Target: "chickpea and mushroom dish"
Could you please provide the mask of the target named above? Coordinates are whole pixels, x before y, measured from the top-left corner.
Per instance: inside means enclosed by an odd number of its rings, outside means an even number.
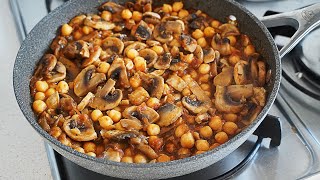
[[[164,162],[188,157],[208,151],[224,143],[237,134],[254,120],[265,105],[267,92],[264,88],[270,79],[270,71],[262,57],[256,51],[248,36],[240,32],[236,18],[231,15],[223,23],[198,10],[185,10],[182,1],[153,8],[151,0],[137,0],[122,5],[111,2],[103,3],[99,8],[99,14],[82,14],[75,17],[69,22],[62,25],[59,32],[52,42],[49,49],[40,60],[38,65],[30,82],[31,95],[34,100],[32,106],[41,127],[61,143],[87,155],[119,162],[132,163],[145,163]]]

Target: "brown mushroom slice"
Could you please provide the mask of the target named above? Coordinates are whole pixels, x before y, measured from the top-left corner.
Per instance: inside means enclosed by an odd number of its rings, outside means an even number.
[[[176,34],[180,35],[182,33],[184,26],[183,28],[183,23],[182,23],[178,21],[166,21],[165,26],[166,31],[167,33]]]
[[[141,121],[137,119],[122,119],[118,122],[120,122],[121,126],[129,130],[135,129],[133,130],[139,130],[143,128]]]
[[[227,87],[217,85],[216,87],[216,91],[214,95],[215,95],[215,106],[220,112],[231,113],[237,113],[241,111],[243,107],[244,106],[240,103],[242,102],[233,101],[229,95],[227,93]]]
[[[162,127],[171,125],[173,123],[181,116],[183,111],[182,108],[170,103],[166,103],[166,104],[160,107],[157,111],[160,116],[160,118],[158,122],[157,120],[157,124]]]
[[[182,72],[188,68],[188,64],[184,62],[180,59],[180,57],[176,58],[173,58],[170,64],[169,70],[170,69],[172,71],[180,71]]]
[[[140,72],[139,73],[139,74],[142,79],[144,83],[144,87],[148,92],[151,97],[155,97],[159,99],[161,98],[164,90],[164,80],[162,76],[158,76],[153,74],[147,74]]]
[[[81,101],[77,106],[77,108],[80,112],[81,111],[92,101],[95,96],[93,93],[89,92],[88,93]]]
[[[153,25],[160,23],[161,17],[158,13],[152,12],[146,12],[144,13],[143,14],[143,20],[146,22],[150,24],[155,24]]]
[[[97,133],[96,133],[91,120],[86,114],[83,114],[79,115],[74,115],[69,119],[66,120],[63,125],[63,129],[68,136],[72,139],[76,141],[89,141],[93,140],[97,138]]]
[[[253,85],[251,84],[247,84],[249,85],[233,85],[227,86],[227,95],[231,97],[232,100],[236,101],[240,101],[244,99],[246,99],[252,96],[253,96],[254,91],[253,90]]]
[[[51,95],[47,98],[46,103],[47,107],[51,109],[55,109],[59,106],[59,102],[60,98],[59,99],[59,94],[57,91]]]
[[[222,72],[215,76],[214,80],[213,81],[213,82],[216,87],[218,85],[223,86],[227,86],[232,84],[233,80],[234,69],[231,67],[226,67],[224,68],[223,68]]]
[[[208,121],[210,117],[208,113],[201,113],[203,114],[198,114],[195,119],[195,121],[199,124],[200,124],[205,121]]]
[[[184,107],[190,111],[195,114],[202,113],[204,113],[208,111],[208,109],[204,104],[204,103],[198,100],[194,100],[190,99],[191,98],[186,96],[182,98],[182,103]]]
[[[73,113],[76,109],[77,104],[76,103],[72,97],[68,95],[64,94],[60,95],[63,96],[60,100],[60,107],[62,112],[68,116]]]
[[[100,132],[101,136],[105,139],[108,139],[120,141],[126,139],[132,138],[139,137],[139,133],[137,131],[131,130],[133,131],[125,130],[127,131],[121,130],[108,130],[102,129]]]
[[[250,81],[250,73],[248,62],[241,60],[239,62],[235,64],[234,69],[234,77],[235,83],[239,85],[248,84]]]
[[[108,78],[110,78],[117,81],[118,80],[121,86],[122,86],[126,88],[130,87],[129,80],[128,80],[126,68],[124,63],[123,59],[119,58],[116,58],[112,63],[108,71]]]
[[[116,82],[112,79],[109,79],[106,83],[103,88],[98,88],[97,92],[92,102],[90,102],[89,106],[95,109],[98,109],[102,111],[108,110],[118,106],[120,103],[122,99],[123,95],[122,96],[122,91],[118,89],[113,90]]]
[[[66,58],[61,56],[59,59],[60,62],[65,66],[67,71],[67,75],[66,75],[69,80],[73,81],[76,76],[80,73],[80,70],[76,64],[72,61]]]
[[[112,13],[113,14],[117,13],[121,13],[122,11],[123,9],[124,11],[124,6],[121,5],[117,3],[109,1],[110,2],[103,3],[98,9],[101,11],[108,11]]]
[[[180,92],[185,88],[187,87],[187,85],[184,80],[175,74],[171,75],[166,81],[166,83],[173,87],[175,89]]]
[[[223,25],[219,26],[219,29],[221,32],[222,37],[235,36],[240,35],[240,32],[237,27],[233,24],[225,23],[226,24],[221,24]]]
[[[121,54],[123,52],[124,48],[124,44],[119,38],[115,37],[109,37],[105,38],[102,42],[102,46],[101,46],[104,51],[110,55],[115,54]]]
[[[155,159],[159,156],[158,155],[149,145],[143,144],[142,145],[141,143],[137,145],[136,148],[146,155],[146,156],[151,159]]]
[[[249,107],[247,115],[246,115],[242,117],[242,121],[240,121],[246,125],[250,125],[256,118],[262,110],[262,106],[261,106],[254,104],[249,104]]]
[[[172,34],[166,31],[166,25],[165,23],[161,23],[156,25],[153,31],[153,35],[154,39],[155,39],[160,42],[162,43],[166,43],[169,42],[173,40],[173,38]]]
[[[253,94],[252,101],[256,104],[263,107],[264,105],[265,107],[266,101],[266,90],[262,87],[253,87]]]
[[[266,69],[265,62],[261,61],[259,61],[257,62],[258,68],[258,78],[259,86],[264,86],[266,81]]]
[[[108,159],[109,160],[117,162],[120,162],[123,155],[124,154],[119,152],[119,151],[113,149],[113,148],[109,148],[103,152],[103,157]]]
[[[170,66],[170,62],[171,64],[172,58],[171,53],[166,53],[164,54],[158,58],[158,59],[154,65],[154,68],[162,70],[168,69]]]
[[[105,74],[101,73],[95,73],[96,69],[94,65],[90,65],[82,70],[75,79],[74,82],[74,93],[79,97],[86,95],[89,92],[95,89],[97,85],[105,80],[106,80]]]
[[[211,48],[207,48],[209,49],[204,49],[203,51],[204,55],[203,58],[204,63],[210,63],[214,61],[215,60],[220,58],[220,54],[219,51],[214,50]]]
[[[51,131],[50,130],[50,122],[47,121],[50,121],[51,118],[49,114],[45,111],[42,113],[41,113],[40,117],[39,115],[38,123],[42,128],[44,130],[47,132]]]
[[[50,74],[51,75],[47,76],[47,82],[51,83],[58,82],[64,79],[65,79],[66,75],[66,68],[62,63],[58,61],[54,69]]]
[[[84,60],[82,64],[82,67],[86,67],[99,60],[100,54],[101,56],[102,48],[100,46],[96,45],[92,48],[92,49],[90,53],[90,54],[89,58]]]
[[[149,24],[146,24],[142,19],[133,29],[132,27],[131,34],[139,41],[150,39],[151,35],[152,35],[152,31],[148,25]]]
[[[251,56],[250,58],[249,56],[250,71],[250,75],[251,79],[255,85],[259,82],[257,82],[258,80],[258,71],[257,58]]]
[[[211,99],[210,97],[206,95],[205,91],[200,87],[198,83],[194,80],[192,78],[190,75],[187,75],[183,77],[184,82],[185,81],[192,92],[197,98],[199,100],[204,103],[207,108],[210,108],[212,105]]]
[[[67,45],[62,51],[65,57],[70,59],[79,58],[89,58],[90,55],[88,43],[82,40],[78,40],[67,44]]]
[[[194,52],[197,46],[197,41],[190,36],[188,35],[181,35],[180,38],[182,47],[187,51],[192,52]]]
[[[133,106],[129,107],[124,110],[123,115],[125,118],[132,119],[136,119],[143,120],[144,118],[148,120],[149,123],[153,123],[159,120],[159,114],[153,109],[144,105],[145,106]]]
[[[147,91],[142,87],[139,87],[136,89],[128,95],[129,101],[134,105],[139,105],[144,102],[148,100],[146,99],[150,99],[148,98],[150,97]]]
[[[215,34],[213,37],[212,42],[211,40],[211,45],[213,49],[219,51],[221,55],[230,55],[232,51],[231,50],[230,40],[227,38],[222,38],[219,34]]]
[[[68,42],[66,38],[62,36],[57,36],[52,42],[50,45],[50,49],[54,52],[54,55],[58,57],[59,53],[60,50],[64,48],[67,44]]]
[[[204,52],[202,48],[200,47],[202,46],[197,45],[195,51],[194,52],[196,59],[197,57],[197,61],[198,63],[196,64],[202,64],[204,59]]]
[[[84,21],[84,25],[91,27],[98,30],[110,30],[116,27],[115,24],[110,22],[104,21],[102,19],[98,21],[94,21],[91,16],[87,16]]]
[[[158,58],[158,56],[156,52],[152,50],[147,48],[148,49],[143,49],[139,51],[139,56],[143,57],[146,61],[147,65],[147,67],[150,67],[148,68],[152,67],[157,60]]]

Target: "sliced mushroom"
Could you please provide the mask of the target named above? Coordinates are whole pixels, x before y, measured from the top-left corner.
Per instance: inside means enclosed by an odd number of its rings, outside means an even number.
[[[140,120],[147,119],[149,123],[153,123],[159,120],[159,114],[153,109],[144,105],[140,105],[142,106],[133,106],[129,107],[124,110],[123,115],[125,118],[134,119],[138,119]]]
[[[237,27],[233,24],[225,23],[226,24],[221,24],[223,25],[219,26],[219,29],[221,32],[222,37],[235,36],[240,35],[240,33]]]
[[[143,128],[141,121],[137,119],[122,119],[118,122],[120,122],[121,126],[129,130],[135,129],[133,130],[139,130]]]
[[[194,81],[190,75],[186,75],[188,76],[184,76],[183,79],[185,81],[192,92],[197,98],[199,100],[204,103],[204,105],[208,108],[212,107],[211,97],[210,99],[209,95],[208,97],[204,91],[195,80]]]
[[[77,105],[73,98],[70,96],[64,94],[64,95],[61,96],[65,96],[60,99],[60,105],[61,111],[65,114],[67,115],[65,116],[69,116],[69,114],[72,114],[75,110]]]
[[[195,121],[199,124],[200,124],[205,121],[209,120],[210,117],[208,113],[204,113],[202,114],[198,114],[195,119]]]
[[[102,49],[106,51],[109,55],[114,54],[122,54],[124,48],[124,44],[119,38],[115,37],[109,37],[105,38],[102,42]]]
[[[248,62],[241,60],[239,62],[235,64],[234,69],[234,77],[235,83],[239,85],[248,84],[250,81],[250,72]]]
[[[147,45],[152,47],[157,45],[161,45],[162,44],[158,41],[153,40],[149,39],[146,41],[146,43]]]
[[[202,46],[197,45],[195,51],[194,52],[196,59],[197,57],[198,64],[202,64],[204,59],[204,52],[202,48],[200,47]]]
[[[95,96],[93,93],[89,92],[88,93],[81,101],[77,106],[77,108],[80,112],[81,111],[92,101]]]
[[[56,109],[59,105],[59,99],[60,101],[59,94],[56,90],[56,92],[49,96],[46,101],[46,106],[47,104],[48,108],[52,109]]]
[[[155,159],[159,156],[158,155],[149,145],[143,144],[142,145],[141,143],[137,145],[136,148],[146,155],[146,156],[151,159]]]
[[[90,65],[82,70],[75,79],[74,82],[74,93],[79,97],[86,95],[89,92],[95,89],[98,84],[105,80],[106,80],[105,74],[101,73],[95,73],[96,69],[94,65]]]
[[[182,102],[183,106],[193,113],[195,114],[204,113],[208,111],[208,109],[204,104],[204,103],[198,100],[194,100],[190,99],[191,98],[186,96],[182,98]]]
[[[176,58],[173,58],[170,64],[169,70],[170,69],[172,71],[180,71],[182,72],[188,68],[188,64],[184,62],[181,61],[180,57]]]
[[[158,58],[158,56],[156,52],[152,50],[147,48],[148,49],[143,49],[139,51],[139,56],[143,57],[146,61],[147,65],[147,67],[150,67],[148,68],[152,67],[157,60]]]
[[[146,24],[142,19],[133,29],[132,27],[131,34],[139,41],[146,40],[150,38],[152,34],[152,31],[148,25],[149,24]]]
[[[167,85],[168,84],[178,91],[182,92],[181,91],[185,88],[188,86],[187,85],[184,80],[175,74],[171,75],[166,81]]]
[[[166,104],[160,107],[157,112],[160,116],[160,118],[157,124],[162,127],[171,125],[173,123],[181,116],[183,111],[182,108],[179,107],[175,105],[170,103],[166,103]]]
[[[257,57],[250,56],[249,58],[250,72],[250,76],[252,81],[255,85],[258,84],[258,68],[257,61]]]
[[[91,120],[86,114],[83,114],[79,115],[74,115],[69,119],[66,120],[63,125],[63,128],[67,135],[72,139],[78,141],[88,141],[93,140],[97,138],[97,133],[96,133]]]
[[[67,76],[66,74],[67,78],[71,81],[73,81],[76,76],[80,73],[80,70],[76,64],[72,61],[66,58],[61,56],[59,59],[60,62],[65,66],[67,71]]]
[[[143,86],[148,92],[151,97],[155,97],[159,99],[161,98],[164,91],[164,81],[163,77],[152,74],[147,74],[140,72],[139,73],[139,74],[143,81]]]
[[[233,85],[227,86],[227,95],[230,96],[232,100],[236,101],[240,101],[244,99],[246,99],[254,95],[254,89],[252,84],[247,84],[249,85]]]
[[[100,132],[101,136],[105,139],[108,139],[120,141],[125,139],[128,138],[132,138],[139,137],[139,133],[137,131],[133,131],[132,129],[132,131],[116,130],[108,130],[102,129]]]
[[[219,54],[226,55],[230,55],[232,51],[231,50],[230,40],[227,38],[222,38],[219,34],[215,34],[213,37],[212,42],[211,40],[211,45],[213,49],[218,51],[221,53]]]
[[[107,150],[103,152],[103,156],[109,160],[117,162],[120,162],[122,157],[123,153],[122,154],[118,151],[113,149],[114,148],[108,148]]]
[[[97,21],[92,20],[92,17],[91,16],[87,16],[84,21],[84,25],[91,27],[98,30],[110,30],[115,28],[116,27],[114,23],[109,22],[101,20]]]
[[[124,55],[127,55],[127,53],[130,49],[134,49],[138,51],[139,51],[146,48],[148,46],[144,43],[140,42],[133,42],[133,43],[127,46],[124,50]]]
[[[129,101],[134,105],[139,105],[144,102],[150,97],[147,91],[142,87],[138,87],[138,88],[133,91],[133,92],[128,95]]]
[[[100,55],[102,51],[102,48],[100,46],[96,45],[89,51],[91,51],[90,54],[89,58],[84,60],[82,64],[82,67],[86,67],[99,60]]]
[[[127,75],[126,67],[124,63],[123,59],[119,58],[116,58],[112,63],[108,71],[108,78],[115,80],[120,83],[120,85],[126,88],[130,87],[129,81]]]
[[[207,49],[205,49],[203,50],[204,54],[204,58],[203,59],[204,63],[210,63],[214,61],[215,60],[220,58],[220,54],[219,51],[214,50],[211,48]]]
[[[232,84],[234,77],[233,79],[234,69],[233,67],[226,67],[224,68],[223,68],[222,72],[215,76],[215,77],[213,82],[216,87],[218,85],[223,86],[227,86]]]
[[[52,42],[50,46],[50,48],[54,53],[54,55],[58,57],[59,53],[60,50],[64,48],[67,44],[68,42],[66,38],[62,36],[57,36]]]
[[[48,124],[52,124],[49,122],[53,120],[50,119],[52,119],[49,114],[45,111],[42,113],[41,114],[38,120],[38,123],[43,129],[44,130],[47,132],[51,131],[50,130],[50,125]]]
[[[117,13],[121,13],[124,8],[123,6],[117,3],[109,1],[110,2],[103,3],[98,9],[101,11],[108,11],[112,13],[113,14]]]
[[[123,97],[122,92],[120,89],[117,89],[113,90],[116,82],[112,79],[109,79],[102,89],[100,88],[98,88],[97,92],[93,100],[89,105],[93,108],[98,109],[102,111],[108,110],[118,106],[120,103]]]
[[[257,62],[258,68],[258,78],[259,86],[264,86],[266,81],[266,69],[265,62],[261,61],[259,61]]]
[[[89,58],[90,54],[88,43],[82,40],[79,40],[77,41],[66,44],[68,45],[63,49],[63,53],[65,57],[70,59],[79,58]]]
[[[57,82],[63,80],[66,76],[66,69],[64,65],[61,62],[57,61],[56,57],[52,54],[46,54],[42,57],[40,66],[42,70],[42,75],[46,80],[48,83]]]
[[[242,102],[233,101],[229,95],[227,93],[227,87],[222,86],[218,85],[216,86],[215,99],[215,106],[220,112],[231,113],[237,113],[241,111],[243,107],[244,106],[240,103]]]
[[[248,125],[252,123],[256,118],[262,110],[262,106],[260,106],[252,103],[248,105],[247,104],[248,111],[246,115],[242,117],[242,121],[240,122],[242,122],[246,125]]]
[[[192,52],[194,52],[196,49],[197,45],[197,41],[190,36],[188,35],[181,35],[180,38],[182,47],[187,51]]]
[[[179,21],[166,21],[165,26],[165,30],[167,33],[180,35],[182,32],[184,28],[183,23],[182,23]]]
[[[154,12],[145,12],[143,15],[143,20],[148,23],[151,24],[155,24],[153,25],[158,24],[159,24],[161,19],[161,16],[158,14]]]
[[[266,90],[262,87],[253,87],[253,94],[252,101],[256,104],[263,107],[264,105],[265,107],[266,99]]]
[[[168,32],[167,33],[165,23],[159,23],[161,24],[157,24],[154,29],[153,33],[153,37],[158,41],[162,43],[166,43],[171,41],[173,40],[173,36]]]
[[[187,18],[188,21],[189,19],[189,25],[188,23],[189,28],[196,30],[194,29],[204,29],[207,25],[206,26],[206,21],[204,17],[202,16],[198,16],[195,14],[190,14]]]
[[[170,67],[170,62],[171,64],[172,58],[171,53],[165,53],[161,56],[160,56],[154,65],[154,68],[162,70],[167,69]]]

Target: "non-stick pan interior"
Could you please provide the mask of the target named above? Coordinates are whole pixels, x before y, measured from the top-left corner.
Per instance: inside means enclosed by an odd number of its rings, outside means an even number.
[[[35,116],[31,108],[32,101],[29,89],[29,82],[38,61],[48,48],[52,40],[56,35],[57,30],[63,23],[67,23],[71,18],[79,14],[97,12],[96,8],[103,2],[99,0],[71,0],[51,13],[38,23],[24,41],[19,51],[15,62],[14,71],[14,89],[18,103],[23,113],[29,122],[57,151],[73,161],[87,168],[100,173],[123,178],[166,178],[186,174],[203,168],[219,160],[224,157],[242,144],[257,127],[267,113],[274,100],[279,87],[280,77],[280,63],[278,53],[272,39],[266,28],[250,13],[246,10],[241,8],[238,4],[232,1],[218,0],[211,0],[207,1],[199,0],[188,0],[184,1],[185,6],[204,11],[213,17],[224,22],[226,17],[230,15],[236,16],[238,21],[241,32],[247,34],[252,40],[258,52],[260,52],[267,62],[272,71],[272,75],[271,82],[268,88],[269,95],[267,104],[254,123],[228,142],[211,151],[192,157],[166,163],[146,164],[142,165],[117,163],[106,160],[93,158],[83,154],[63,145],[43,130],[38,124]],[[153,1],[157,4],[167,2],[165,1]],[[113,2],[125,3],[125,0],[116,1]]]

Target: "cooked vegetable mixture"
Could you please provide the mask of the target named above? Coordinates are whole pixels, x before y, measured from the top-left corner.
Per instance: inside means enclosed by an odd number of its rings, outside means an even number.
[[[266,91],[264,87],[271,77],[263,59],[256,51],[248,36],[239,31],[236,17],[230,15],[223,23],[198,10],[186,10],[182,1],[153,8],[151,0],[138,0],[134,3],[129,2],[124,5],[108,2],[100,5],[98,14],[81,14],[75,17],[68,23],[62,25],[46,53],[40,61],[30,82],[31,94],[34,100],[32,107],[42,128],[63,144],[88,155],[119,162],[136,163],[164,162],[184,158],[208,151],[226,142],[253,121],[266,103]]]

